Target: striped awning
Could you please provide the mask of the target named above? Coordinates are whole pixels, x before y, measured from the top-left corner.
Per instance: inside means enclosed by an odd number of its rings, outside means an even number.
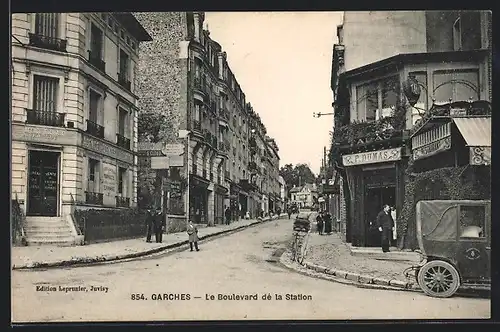
[[[476,118],[453,118],[453,121],[456,125],[466,142],[466,145],[470,147],[491,147],[491,117],[478,117]]]

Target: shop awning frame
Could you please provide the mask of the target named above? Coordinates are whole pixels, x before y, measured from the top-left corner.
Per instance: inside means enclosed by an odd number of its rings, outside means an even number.
[[[455,124],[461,134],[466,142],[466,147],[491,147],[491,117],[464,117],[462,118],[453,118],[452,120]]]

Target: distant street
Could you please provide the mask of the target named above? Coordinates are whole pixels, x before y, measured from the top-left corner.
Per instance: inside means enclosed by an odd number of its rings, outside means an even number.
[[[422,294],[410,292],[364,289],[309,277],[298,274],[266,261],[273,251],[291,238],[292,228],[290,219],[269,222],[207,243],[200,243],[200,252],[185,251],[146,259],[99,266],[29,272],[13,271],[13,321],[92,321],[195,320],[244,319],[400,319],[490,318],[490,300],[484,299],[453,297],[448,299],[431,298]],[[286,300],[286,294],[302,295],[303,300]],[[37,291],[37,286],[54,287],[57,291]],[[240,300],[230,300],[234,293],[245,298]],[[59,291],[65,287],[75,287],[73,292]],[[218,294],[228,295],[227,300],[218,300]],[[262,295],[271,295],[271,300],[263,300]],[[257,299],[243,297],[257,293]],[[87,291],[77,290],[78,286],[85,287]],[[282,300],[278,300],[275,294],[282,294]]]

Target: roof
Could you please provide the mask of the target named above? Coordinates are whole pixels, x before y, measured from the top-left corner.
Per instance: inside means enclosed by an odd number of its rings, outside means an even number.
[[[318,191],[315,185],[313,184],[307,183],[303,186],[298,186],[293,188],[289,191],[290,193],[299,192],[303,190],[305,188],[309,189],[312,192],[316,192]]]
[[[135,38],[139,41],[152,41],[153,39],[135,17],[132,13],[113,13],[113,15],[132,35]]]
[[[453,118],[453,121],[456,125],[466,142],[467,146],[487,147],[491,147],[491,117],[478,117],[476,118]]]
[[[469,62],[474,60],[478,60],[487,54],[488,50],[486,49],[476,49],[478,50],[458,51],[437,52],[415,53],[406,53],[400,54],[375,62],[345,72],[339,75],[343,77],[350,78],[370,72],[381,70],[396,69],[400,66],[406,63],[415,64],[429,62],[438,62],[446,60],[446,62],[461,61]]]

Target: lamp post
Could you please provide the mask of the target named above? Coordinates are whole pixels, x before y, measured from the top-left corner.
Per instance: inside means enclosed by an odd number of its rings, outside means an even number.
[[[178,135],[179,139],[186,139],[186,147],[184,152],[186,156],[185,158],[186,168],[185,166],[186,172],[186,183],[187,181],[186,188],[185,210],[186,212],[186,223],[189,224],[189,210],[190,188],[190,178],[189,173],[190,175],[189,164],[190,166],[189,159],[189,154],[190,136],[191,132],[187,130],[179,130]]]

